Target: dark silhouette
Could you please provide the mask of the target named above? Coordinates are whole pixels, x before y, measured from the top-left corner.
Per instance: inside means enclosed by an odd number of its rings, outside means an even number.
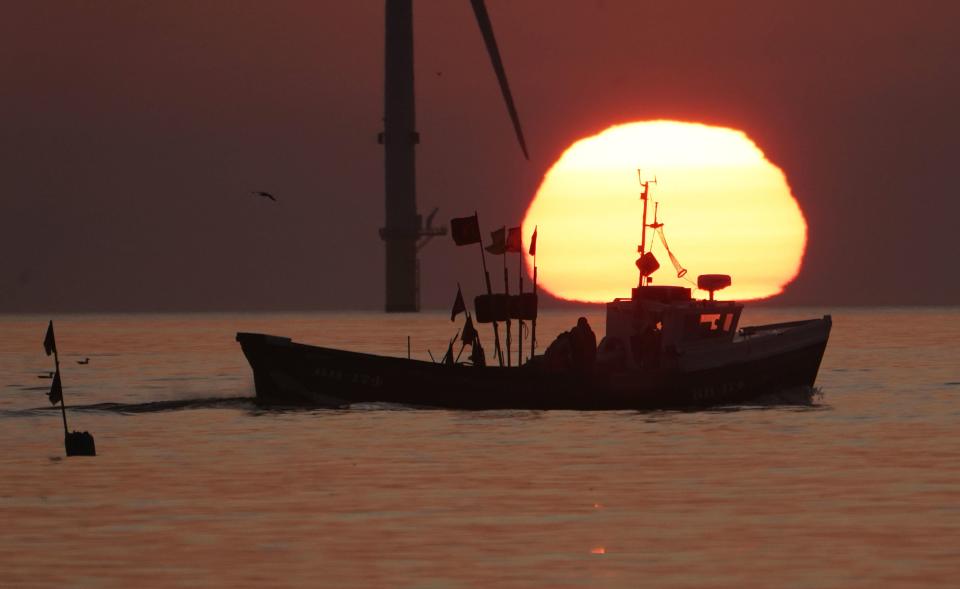
[[[475,367],[486,367],[486,362],[485,353],[478,336],[475,331],[474,338],[471,349],[470,360]]]
[[[576,325],[571,331],[573,359],[574,365],[578,370],[585,371],[592,371],[596,361],[597,343],[596,337],[586,318],[580,317]]]
[[[749,403],[783,391],[797,391],[809,403],[833,322],[828,314],[822,318],[737,328],[744,304],[713,299],[713,293],[732,282],[727,275],[701,275],[698,282],[712,291],[709,300],[693,300],[690,287],[654,286],[650,276],[657,268],[641,264],[639,283],[628,298],[617,298],[606,305],[606,330],[599,364],[596,337],[586,318],[580,316],[575,327],[561,334],[541,357],[534,356],[525,364],[486,367],[476,357],[472,366],[459,365],[453,356],[452,339],[441,363],[352,352],[297,343],[283,337],[253,333],[238,333],[236,337],[253,370],[258,404],[345,407],[353,403],[378,402],[461,409],[537,409],[604,410],[690,408]],[[451,232],[457,245],[479,244],[488,294],[475,297],[470,332],[474,321],[494,324],[511,319],[533,320],[537,317],[536,294],[509,296],[506,278],[503,294],[491,292],[476,215],[452,220]],[[646,221],[649,184],[642,182],[643,207],[640,260],[651,253],[646,249],[647,228],[659,230],[663,223]],[[467,309],[459,288],[450,319]],[[520,250],[501,237],[502,249]],[[531,306],[522,304],[529,295]]]
[[[95,441],[92,435],[88,431],[80,432],[74,431],[65,435],[65,447],[67,456],[95,456],[96,452]]]
[[[416,312],[420,309],[417,253],[432,237],[446,234],[446,228],[431,228],[429,221],[424,228],[421,216],[417,211],[415,185],[415,147],[420,141],[415,126],[415,90],[414,85],[412,0],[386,0],[384,115],[385,127],[378,140],[384,145],[385,163],[386,225],[379,231],[386,247],[386,272],[387,297],[385,308],[387,312]],[[529,159],[519,120],[488,14],[483,0],[471,0],[472,7],[492,64],[518,140],[525,157]]]
[[[545,366],[552,372],[569,372],[588,373],[592,371],[596,363],[597,343],[595,335],[586,318],[580,317],[575,327],[568,331],[561,333],[548,347],[544,355]]]
[[[89,364],[90,359],[88,357],[81,360],[77,360],[77,364],[81,365],[85,365]]]
[[[252,194],[268,199],[272,201],[277,202],[277,198],[272,194],[268,192],[262,191],[253,191]]]
[[[53,355],[55,363],[55,370],[50,390],[48,394],[50,402],[54,405],[60,402],[64,434],[64,443],[67,456],[96,456],[94,437],[88,432],[72,432],[68,430],[65,406],[58,354],[52,320],[50,320],[43,344],[47,356]]]

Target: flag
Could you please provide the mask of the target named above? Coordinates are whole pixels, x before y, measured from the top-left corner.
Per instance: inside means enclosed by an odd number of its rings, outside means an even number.
[[[52,405],[55,405],[63,400],[61,379],[59,370],[57,370],[54,377],[48,396]]]
[[[535,225],[535,229],[531,238],[529,249],[529,255],[536,257],[537,234],[538,229]]]
[[[646,252],[635,262],[642,276],[649,276],[659,269],[660,265],[652,252]]]
[[[467,217],[451,219],[451,235],[456,245],[465,245],[482,242],[478,221],[476,213],[475,215]]]
[[[461,342],[464,344],[471,344],[471,346],[478,335],[472,321],[472,319],[468,314],[466,322],[461,333]]]
[[[470,358],[474,366],[482,367],[486,365],[485,362],[485,354],[479,339],[476,339],[471,351]]]
[[[502,227],[495,231],[491,232],[493,243],[485,248],[487,252],[496,255],[504,254],[507,250],[506,237],[506,227]]]
[[[455,320],[456,316],[460,313],[466,311],[466,307],[459,284],[458,289],[457,295],[451,312],[451,322]]]
[[[57,352],[55,340],[53,327],[52,320],[49,323],[43,343],[46,354],[48,356]]]
[[[521,227],[514,227],[509,229],[506,239],[505,249],[507,252],[520,253],[522,252],[522,246]]]

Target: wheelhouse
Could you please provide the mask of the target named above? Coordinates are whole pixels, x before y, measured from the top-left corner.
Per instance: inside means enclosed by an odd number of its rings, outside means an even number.
[[[732,343],[744,305],[731,301],[703,300],[692,299],[690,288],[667,286],[644,286],[633,289],[633,296],[628,299],[617,299],[607,304],[606,335],[598,351],[598,361],[620,363],[632,368],[647,368],[664,367],[685,350]]]

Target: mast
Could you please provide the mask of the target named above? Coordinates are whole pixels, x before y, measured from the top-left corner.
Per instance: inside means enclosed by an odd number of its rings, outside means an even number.
[[[648,227],[655,228],[661,226],[656,220],[656,212],[655,215],[655,222],[651,225],[647,225],[647,220],[649,196],[649,185],[658,183],[656,178],[652,181],[643,181],[640,168],[638,171],[638,179],[642,189],[640,197],[643,203],[641,243],[638,247],[638,252],[640,256],[638,260],[638,268],[640,269],[639,286],[644,286],[645,282],[649,282],[649,277],[644,275],[644,271],[639,265],[646,252],[646,231]]]
[[[643,182],[640,168],[638,171],[638,179],[642,188],[641,195],[641,199],[643,203],[641,243],[638,248],[638,252],[641,258],[646,253],[646,237],[647,221],[648,199],[649,182]],[[643,272],[641,271],[639,279],[639,286],[644,286],[644,280],[645,278]]]

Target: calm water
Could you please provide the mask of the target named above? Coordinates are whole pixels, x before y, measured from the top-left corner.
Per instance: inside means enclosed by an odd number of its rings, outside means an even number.
[[[601,413],[504,411],[475,413],[370,407],[341,411],[261,411],[245,399],[253,395],[252,377],[233,335],[237,330],[273,332],[304,341],[401,356],[411,334],[415,356],[441,355],[454,331],[445,313],[406,317],[371,314],[233,315],[116,315],[55,317],[71,427],[95,433],[99,457],[64,459],[60,414],[45,407],[49,380],[36,378],[52,364],[41,348],[47,317],[0,317],[0,587],[267,586],[382,587],[878,587],[957,587],[960,576],[960,309],[836,309],[832,338],[817,382],[824,395],[815,407],[741,408],[705,412]],[[747,311],[747,324],[823,315],[823,309]],[[542,344],[575,322],[575,313],[547,314],[538,327]]]

